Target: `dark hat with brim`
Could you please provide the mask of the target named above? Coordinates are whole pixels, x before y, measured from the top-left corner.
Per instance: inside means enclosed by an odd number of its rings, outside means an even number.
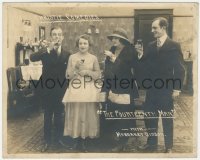
[[[122,28],[118,28],[114,30],[113,33],[113,34],[107,36],[108,39],[111,40],[112,40],[113,37],[121,38],[122,39],[129,43],[130,43],[129,38],[128,40],[127,32]]]

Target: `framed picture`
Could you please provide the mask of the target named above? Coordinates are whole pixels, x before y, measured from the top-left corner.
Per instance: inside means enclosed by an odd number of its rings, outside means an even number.
[[[39,40],[44,40],[45,38],[45,27],[41,26],[39,26]]]

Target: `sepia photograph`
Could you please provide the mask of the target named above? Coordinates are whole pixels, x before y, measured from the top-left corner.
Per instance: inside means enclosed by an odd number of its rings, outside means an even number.
[[[14,3],[4,2],[2,6],[3,14],[3,53],[3,80],[2,91],[3,99],[2,116],[3,126],[2,130],[3,142],[2,152],[4,158],[135,158],[177,158],[193,158],[197,157],[197,141],[198,137],[197,130],[197,111],[198,89],[197,76],[198,42],[199,4],[194,2],[186,3],[175,2],[149,3],[93,3],[52,3],[48,2],[34,3]]]

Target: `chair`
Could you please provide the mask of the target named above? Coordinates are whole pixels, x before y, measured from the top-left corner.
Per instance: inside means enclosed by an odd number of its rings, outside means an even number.
[[[8,113],[15,114],[17,114],[23,112],[31,107],[33,107],[34,103],[34,95],[35,95],[33,87],[32,88],[29,82],[30,81],[25,81],[20,77],[22,77],[21,74],[20,67],[13,67],[7,69],[7,73],[8,89],[8,100],[7,98],[8,104]]]

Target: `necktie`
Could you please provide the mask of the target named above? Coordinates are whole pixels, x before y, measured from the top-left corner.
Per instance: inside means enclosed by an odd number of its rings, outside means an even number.
[[[60,55],[60,51],[59,47],[56,47],[55,50],[58,57]]]
[[[161,47],[161,43],[160,39],[157,39],[157,47],[160,48]]]
[[[157,39],[157,48],[158,52],[161,47],[161,43],[160,39]]]

